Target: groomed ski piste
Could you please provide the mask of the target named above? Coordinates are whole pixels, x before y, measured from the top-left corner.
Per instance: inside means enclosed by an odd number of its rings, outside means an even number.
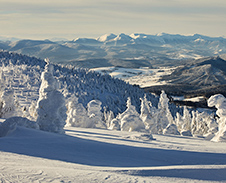
[[[25,128],[23,127],[18,127],[7,136],[0,138],[0,181],[3,182],[97,182],[179,182],[226,182],[226,143],[218,143],[196,138],[171,135],[153,135],[153,138],[142,133],[138,132],[128,132],[104,130],[98,129],[69,127],[65,128],[66,134],[58,134]]]

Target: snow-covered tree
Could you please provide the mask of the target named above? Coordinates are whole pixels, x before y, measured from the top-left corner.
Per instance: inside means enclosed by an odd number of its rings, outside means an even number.
[[[136,110],[135,105],[134,107],[131,103],[131,99],[129,98],[128,97],[127,104],[127,108],[123,113],[118,116],[118,118],[120,121],[121,127],[121,131],[143,131],[145,130],[145,126],[143,122],[139,116],[139,114]]]
[[[112,120],[114,119],[114,113],[111,111],[106,111],[106,107],[104,110],[104,120],[106,124],[107,128],[109,128]]]
[[[179,132],[181,132],[183,128],[183,121],[182,117],[178,111],[176,114],[175,122],[176,120],[176,125],[178,129]]]
[[[156,133],[154,134],[158,133],[156,121],[156,116],[157,112],[158,112],[156,108],[152,106],[151,102],[147,100],[147,98],[145,94],[144,98],[139,99],[141,100],[141,112],[140,117],[142,120],[145,126],[145,129],[149,130],[150,131],[152,132],[150,133]]]
[[[208,129],[207,133],[205,135],[204,133],[204,137],[208,140],[211,140],[215,135],[218,131],[218,124],[216,120],[215,121],[213,113],[212,115],[211,115],[211,114],[206,117],[206,121]]]
[[[36,105],[37,105],[35,101],[32,101],[30,106],[28,110],[29,112],[29,117],[28,118],[35,121],[37,120],[37,114]]]
[[[76,97],[72,97],[69,102],[67,106],[68,108],[67,114],[67,118],[66,123],[67,121],[67,126],[80,127],[88,128],[92,128],[94,127],[91,121],[87,115],[87,111],[82,104],[78,102],[78,98]]]
[[[149,114],[150,116],[150,109],[149,102],[147,100],[146,93],[143,98],[140,98],[141,102],[141,107],[140,112],[141,112],[140,117],[144,122],[145,120],[146,119]]]
[[[157,123],[158,133],[162,133],[164,128],[165,129],[168,125],[169,124],[174,124],[174,121],[171,113],[169,109],[169,100],[165,92],[162,89],[162,92],[160,96],[158,106]]]
[[[111,120],[108,128],[110,130],[120,130],[121,128],[121,121],[119,119],[115,118]]]
[[[41,77],[41,84],[39,92],[39,97],[37,105],[37,122],[39,125],[41,130],[58,133],[64,133],[64,127],[66,119],[66,113],[65,100],[63,94],[59,91],[58,90],[58,84],[56,79],[54,78],[53,73],[53,65],[48,62],[46,63],[45,69],[42,74]]]
[[[212,96],[208,99],[208,106],[211,107],[215,106],[217,109],[216,113],[219,117],[218,122],[218,130],[217,134],[213,137],[212,141],[226,141],[226,98],[221,94],[217,94]]]
[[[205,135],[208,131],[208,128],[207,119],[209,115],[208,113],[203,111],[204,112],[200,112],[196,111],[196,131],[194,131],[193,135],[196,136],[201,136]]]
[[[192,116],[191,129],[191,133],[194,134],[195,134],[195,133],[197,130],[197,117],[196,119],[197,115],[197,112],[199,111],[192,111]]]
[[[106,128],[106,125],[103,120],[103,113],[101,111],[102,107],[101,109],[101,103],[102,105],[101,101],[97,100],[91,100],[87,105],[87,111],[88,116],[92,122],[91,122],[93,125],[93,127],[98,128]]]
[[[184,106],[183,112],[183,116],[181,120],[182,126],[179,127],[181,128],[180,131],[181,135],[184,136],[192,136],[191,129],[192,117],[187,107],[188,106]]]
[[[0,117],[5,118],[7,118],[15,116],[19,116],[23,113],[22,112],[19,108],[19,106],[18,101],[14,99],[14,91],[10,89],[6,89],[1,93],[0,94]]]
[[[192,118],[190,113],[187,107],[185,105],[184,107],[182,121],[183,119],[183,127],[182,125],[183,130],[188,131],[188,130],[191,131],[191,124]]]

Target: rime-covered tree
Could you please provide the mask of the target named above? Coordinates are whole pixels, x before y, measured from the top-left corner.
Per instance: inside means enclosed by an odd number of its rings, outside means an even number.
[[[183,130],[188,131],[188,130],[191,131],[191,124],[192,118],[190,113],[187,107],[185,106],[184,105],[183,115],[182,120],[183,118],[183,127],[182,125]]]
[[[94,127],[92,123],[87,114],[87,111],[82,104],[78,102],[78,98],[73,96],[73,97],[70,98],[67,106],[68,108],[67,114],[67,118],[66,123],[67,121],[67,126],[80,127],[88,128],[92,128]]]
[[[106,126],[106,125],[103,120],[103,113],[101,111],[102,107],[101,109],[101,103],[102,105],[101,101],[97,100],[91,100],[87,105],[87,112],[89,119],[93,125],[94,128],[104,128],[105,130]]]
[[[0,92],[0,117],[5,118],[7,118],[15,116],[19,116],[23,113],[22,112],[19,108],[19,104],[17,100],[15,100],[14,95],[14,91],[10,89],[5,89],[4,91]]]
[[[150,101],[148,101],[146,96],[145,94],[144,98],[139,99],[141,100],[141,112],[140,117],[145,125],[145,129],[149,130],[150,131],[152,132],[150,133],[156,133],[154,134],[158,133],[157,127],[156,120],[157,109],[154,107],[152,105]]]
[[[53,65],[48,62],[46,63],[45,69],[42,74],[41,77],[41,84],[39,92],[39,97],[37,105],[37,122],[39,125],[41,130],[57,133],[64,133],[64,129],[66,118],[66,113],[65,100],[63,94],[59,91],[58,90],[58,84],[56,79],[54,78],[53,73]]]
[[[145,126],[143,122],[139,116],[139,114],[136,110],[135,105],[134,107],[131,103],[131,99],[129,98],[128,97],[127,103],[127,107],[126,111],[119,115],[118,117],[120,120],[121,127],[121,131],[143,131],[145,130]]]
[[[114,119],[114,113],[111,111],[107,111],[105,107],[104,114],[104,120],[106,124],[107,128],[109,128],[112,120]]]
[[[162,92],[160,96],[158,106],[157,122],[158,128],[157,126],[159,133],[162,133],[164,128],[165,129],[168,125],[169,124],[174,124],[174,121],[171,113],[169,109],[169,100],[165,92],[162,89]]]
[[[191,129],[192,118],[190,113],[187,107],[188,106],[184,106],[183,113],[183,117],[182,115],[181,121],[182,125],[180,131],[181,135],[186,136],[192,136]]]
[[[108,128],[110,130],[121,130],[121,121],[119,119],[115,118],[111,120]]]
[[[226,141],[226,98],[221,94],[217,94],[212,96],[208,99],[208,106],[211,107],[215,106],[217,109],[216,113],[219,117],[218,122],[218,130],[217,134],[213,137],[212,141]]]
[[[179,132],[181,132],[183,128],[183,121],[182,117],[178,111],[176,114],[175,122],[176,120],[176,125],[178,129]]]

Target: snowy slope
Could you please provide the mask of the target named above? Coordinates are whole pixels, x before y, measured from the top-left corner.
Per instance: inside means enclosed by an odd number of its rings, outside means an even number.
[[[8,136],[0,138],[0,178],[1,182],[216,182],[226,182],[226,148],[225,143],[215,143],[199,139],[194,139],[187,137],[154,135],[155,140],[149,140],[144,134],[136,132],[126,132],[90,129],[74,128],[70,127],[66,128],[66,135],[62,135],[18,127]]]

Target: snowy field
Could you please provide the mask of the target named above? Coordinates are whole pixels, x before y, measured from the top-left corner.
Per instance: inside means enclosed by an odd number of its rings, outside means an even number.
[[[18,127],[7,136],[0,139],[0,182],[103,182],[200,182],[226,182],[226,143],[216,143],[200,139],[177,136],[171,136],[153,135],[155,140],[150,139],[147,134],[136,132],[127,132],[93,129],[87,129],[71,127],[67,127],[65,135],[57,134],[36,130]]]
[[[113,77],[121,79],[133,85],[135,84],[140,86],[141,88],[146,87],[147,87],[158,85],[162,85],[167,83],[164,81],[159,81],[160,77],[162,76],[171,74],[175,69],[177,67],[164,67],[156,69],[151,69],[146,67],[140,68],[130,68],[112,67],[100,67],[102,68],[98,68],[90,69],[99,72],[103,74],[108,74],[112,76]]]

